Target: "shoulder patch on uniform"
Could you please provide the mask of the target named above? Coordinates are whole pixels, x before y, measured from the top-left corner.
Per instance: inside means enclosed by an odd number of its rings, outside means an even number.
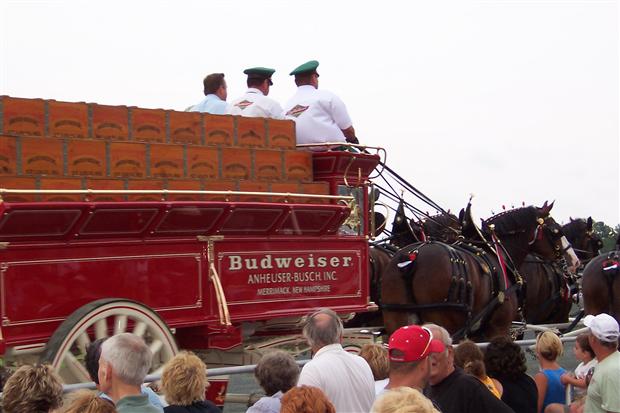
[[[308,106],[297,105],[292,108],[285,114],[288,116],[292,116],[297,118],[298,117],[305,111],[310,107]]]
[[[238,107],[242,110],[243,110],[254,103],[255,102],[247,101],[249,100],[244,100],[235,104],[234,106]]]

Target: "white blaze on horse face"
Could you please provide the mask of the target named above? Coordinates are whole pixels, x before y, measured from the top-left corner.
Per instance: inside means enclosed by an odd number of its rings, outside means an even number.
[[[569,243],[565,236],[562,236],[561,239],[562,250],[565,251],[564,254],[568,262],[569,268],[574,273],[580,264],[580,261],[572,247]]]

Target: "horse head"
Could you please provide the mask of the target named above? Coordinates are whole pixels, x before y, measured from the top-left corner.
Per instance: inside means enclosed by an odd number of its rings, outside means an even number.
[[[580,260],[588,260],[599,254],[600,250],[603,246],[603,243],[601,239],[593,230],[593,220],[589,216],[587,220],[581,219],[574,219],[570,218],[570,222],[566,224],[562,227],[564,233],[567,239],[573,247],[577,254]]]
[[[542,207],[536,208],[537,222],[531,241],[528,243],[532,246],[532,251],[548,259],[556,259],[565,258],[570,272],[575,272],[579,266],[580,262],[571,244],[567,239],[561,226],[551,217],[550,212],[554,203],[548,204],[546,201]]]
[[[575,268],[579,265],[579,261],[574,251],[564,235],[561,226],[549,215],[554,203],[546,203],[540,208],[532,206],[507,211],[490,218],[483,223],[485,232],[495,232],[509,250],[516,264],[520,265],[528,252],[533,252],[546,259],[553,260],[565,257],[570,268]]]

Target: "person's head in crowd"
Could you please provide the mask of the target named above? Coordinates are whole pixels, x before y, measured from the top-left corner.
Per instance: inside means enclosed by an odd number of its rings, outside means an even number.
[[[466,373],[482,379],[487,375],[484,363],[484,355],[480,348],[471,340],[461,341],[454,351],[455,364],[463,369]]]
[[[204,94],[207,95],[212,94],[218,96],[220,99],[225,101],[227,97],[227,86],[226,82],[224,78],[225,77],[224,73],[214,73],[206,76],[203,81],[204,90]]]
[[[574,352],[576,359],[586,362],[595,358],[594,352],[589,342],[589,334],[585,333],[577,336],[574,348]]]
[[[17,369],[8,379],[3,389],[2,408],[3,412],[8,413],[46,413],[58,409],[62,404],[62,400],[63,390],[61,381],[50,365],[24,365]]]
[[[340,343],[343,335],[343,325],[341,319],[333,310],[326,308],[321,308],[308,316],[303,329],[303,335],[314,353],[315,353],[323,347],[328,345]]]
[[[559,357],[563,354],[563,346],[561,341],[558,336],[554,333],[550,331],[545,331],[537,336],[536,343],[536,352],[538,357],[550,362],[554,362]]]
[[[431,354],[438,355],[444,353],[446,349],[444,343],[440,340],[433,338],[433,333],[428,328],[415,325],[404,326],[395,331],[390,337],[388,345],[389,369],[389,380],[387,388],[391,389],[396,387],[405,386],[422,389],[428,384],[431,370],[430,363],[430,358]]]
[[[117,413],[114,404],[109,400],[98,396],[96,392],[85,390],[81,390],[70,394],[65,402],[65,405],[61,413]]]
[[[195,402],[203,401],[205,397],[205,390],[209,385],[207,378],[207,367],[203,361],[197,356],[190,352],[182,351],[166,363],[163,370],[161,379],[162,389],[167,402],[171,405],[189,406]]]
[[[297,387],[294,387],[284,394],[281,400],[281,406],[280,413],[336,413],[334,406],[328,399],[324,392],[320,388],[309,386],[301,386]]]
[[[484,359],[487,374],[493,377],[500,377],[515,378],[526,373],[527,369],[525,354],[519,345],[515,343],[507,337],[497,337],[492,339],[485,350]]]
[[[99,360],[101,353],[101,348],[102,344],[105,340],[105,338],[101,338],[92,342],[88,345],[86,349],[85,360],[85,365],[89,375],[92,381],[99,385],[98,373],[99,365]]]
[[[589,340],[590,346],[597,355],[601,350],[604,352],[617,349],[618,345],[618,341],[620,334],[618,322],[611,316],[605,313],[602,313],[595,316],[589,315],[584,318],[584,325],[590,329]]]
[[[398,387],[382,394],[377,398],[372,407],[371,413],[440,413],[434,406],[432,402],[422,394],[419,390],[409,387]]]
[[[444,344],[445,350],[439,353],[432,354],[430,358],[430,371],[429,382],[432,386],[440,383],[454,371],[454,350],[451,337],[448,331],[444,328],[435,324],[429,323],[422,326],[427,328],[431,331],[433,338],[439,340]]]
[[[389,373],[389,363],[388,350],[383,345],[375,343],[368,343],[363,345],[360,351],[359,356],[365,359],[371,368],[373,375],[375,381],[382,380],[388,377]]]
[[[286,352],[281,350],[275,350],[264,355],[258,363],[254,372],[256,379],[265,392],[267,396],[271,396],[278,392],[285,393],[296,385],[300,371],[299,367],[292,356]]]
[[[98,375],[99,381],[99,389],[110,396],[114,401],[118,401],[122,397],[141,394],[141,386],[151,366],[152,360],[152,352],[142,338],[130,333],[121,333],[106,339],[101,346]]]

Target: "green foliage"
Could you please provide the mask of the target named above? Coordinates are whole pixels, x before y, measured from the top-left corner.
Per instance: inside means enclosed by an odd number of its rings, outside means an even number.
[[[620,232],[620,223],[614,228],[607,225],[603,222],[595,222],[593,225],[593,231],[600,237],[603,242],[603,248],[601,251],[601,253],[610,251],[615,249],[618,236]]]

